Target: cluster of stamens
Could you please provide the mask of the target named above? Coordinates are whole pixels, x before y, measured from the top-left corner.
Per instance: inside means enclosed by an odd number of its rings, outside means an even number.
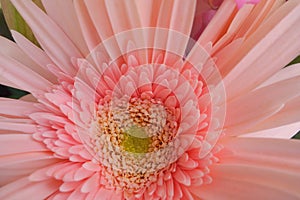
[[[99,105],[95,125],[97,130],[94,138],[95,146],[95,151],[100,162],[105,167],[105,176],[109,186],[115,187],[130,192],[135,192],[147,186],[156,180],[158,172],[167,168],[176,158],[176,149],[179,145],[179,141],[175,139],[178,127],[174,114],[168,109],[158,100],[153,99],[127,98],[116,99]]]

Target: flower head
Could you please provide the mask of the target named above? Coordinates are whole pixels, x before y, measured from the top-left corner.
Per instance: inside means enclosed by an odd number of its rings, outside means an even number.
[[[15,6],[29,25],[42,48],[37,47],[17,32],[11,31],[16,43],[0,38],[1,83],[28,91],[29,95],[20,100],[0,99],[1,117],[0,193],[0,199],[21,199],[35,197],[39,199],[220,199],[269,199],[298,198],[300,194],[297,185],[300,167],[298,151],[300,147],[299,141],[288,140],[299,127],[299,94],[300,88],[299,65],[281,69],[300,53],[300,43],[294,39],[299,37],[300,1],[262,1],[256,5],[246,3],[240,10],[234,0],[223,1],[215,15],[196,41],[190,38],[197,1],[117,1],[76,1],[43,1],[45,13],[30,1],[12,0]]]

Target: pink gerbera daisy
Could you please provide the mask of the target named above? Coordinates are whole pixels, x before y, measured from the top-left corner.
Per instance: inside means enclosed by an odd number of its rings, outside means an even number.
[[[0,98],[0,171],[0,199],[99,199],[104,200],[133,199],[186,199],[299,199],[300,165],[300,141],[289,140],[300,127],[300,64],[281,69],[300,53],[300,1],[263,0],[257,5],[245,3],[239,10],[235,0],[225,0],[198,39],[194,41],[190,38],[197,1],[167,0],[156,1],[140,0],[47,0],[42,1],[45,11],[41,10],[31,1],[11,0],[31,28],[41,48],[37,47],[16,31],[12,31],[15,43],[0,37],[0,83],[27,91],[31,94],[19,100]]]

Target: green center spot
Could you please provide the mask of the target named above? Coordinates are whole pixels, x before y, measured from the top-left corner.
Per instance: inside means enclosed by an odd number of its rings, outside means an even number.
[[[147,136],[146,132],[143,128],[136,126],[132,126],[125,132],[123,134],[124,137],[121,145],[123,146],[124,150],[129,152],[136,153],[146,153],[148,152],[149,146],[151,143],[151,138]]]

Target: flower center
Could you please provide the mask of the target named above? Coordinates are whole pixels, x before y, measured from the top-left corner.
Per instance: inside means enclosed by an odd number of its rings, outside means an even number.
[[[151,182],[155,181],[158,172],[168,167],[176,158],[176,141],[175,137],[177,132],[177,122],[174,113],[163,105],[159,100],[152,99],[128,98],[113,100],[109,102],[99,105],[97,115],[95,144],[97,156],[106,169],[105,175],[109,185],[115,187],[133,192],[148,186]]]

